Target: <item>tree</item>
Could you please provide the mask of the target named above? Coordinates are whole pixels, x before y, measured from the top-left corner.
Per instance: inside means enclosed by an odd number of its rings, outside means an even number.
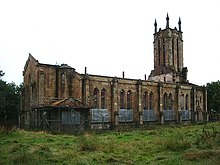
[[[208,98],[207,97],[208,110],[212,110],[211,109],[219,113],[220,113],[220,82],[219,80],[216,82],[207,83],[207,96]]]
[[[0,72],[0,80],[3,75],[4,77],[4,73],[1,69]]]
[[[22,85],[18,86],[14,83],[7,83],[1,79],[2,75],[3,77],[4,75],[3,71],[0,70],[0,123],[5,123],[18,124],[18,117],[20,105],[20,94]]]

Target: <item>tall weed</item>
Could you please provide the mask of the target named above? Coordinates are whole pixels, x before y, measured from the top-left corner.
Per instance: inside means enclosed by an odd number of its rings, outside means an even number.
[[[219,135],[220,136],[217,130],[213,127],[210,128],[212,129],[207,129],[203,128],[201,134],[197,134],[197,135],[196,139],[194,143],[198,148],[203,149],[208,149],[206,148],[210,149],[214,147],[215,143],[220,144],[220,139]]]
[[[99,143],[97,139],[94,135],[82,135],[80,136],[79,136],[77,140],[79,149],[81,151],[96,151],[98,149],[99,145]]]
[[[180,151],[185,150],[191,147],[191,143],[189,139],[183,134],[184,133],[180,131],[177,131],[173,132],[173,134],[169,134],[169,136],[168,136],[163,139],[164,141],[162,142],[165,149],[167,150],[176,151]]]

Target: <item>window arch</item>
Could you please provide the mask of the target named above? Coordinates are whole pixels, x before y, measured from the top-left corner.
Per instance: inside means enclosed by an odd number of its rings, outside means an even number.
[[[127,93],[127,109],[132,109],[132,105],[131,107],[132,101],[132,93],[130,89]]]
[[[165,39],[163,37],[163,65],[166,65],[166,56],[165,43]]]
[[[94,109],[98,109],[98,95],[99,91],[98,88],[95,88],[93,92],[93,105]]]
[[[161,48],[160,43],[160,39],[158,39],[158,62],[160,66],[161,62],[161,58],[160,60],[161,53],[161,51],[160,48],[161,50],[160,46]]]
[[[179,60],[180,62],[179,55],[179,40],[177,38],[176,42],[177,50],[176,48],[177,56],[177,66],[179,72],[179,63],[180,65]]]
[[[188,110],[189,110],[189,100],[188,93],[185,97],[185,109]]]
[[[61,75],[61,84],[65,84],[65,74],[63,72]]]
[[[101,109],[106,109],[106,90],[104,87],[101,91]]]
[[[181,110],[184,110],[184,97],[183,93],[180,97],[180,106]]]
[[[174,37],[172,40],[172,64],[174,67]]]
[[[154,96],[152,91],[149,96],[149,109],[152,110],[154,109],[154,105],[153,104]]]
[[[125,101],[124,103],[125,99],[124,101],[125,95],[125,91],[122,89],[120,92],[120,109],[125,109]]]
[[[173,103],[172,94],[170,92],[169,97],[169,110],[172,110],[173,108]]]
[[[145,110],[148,109],[148,93],[149,92],[145,91],[143,97],[143,107]]]
[[[168,103],[167,105],[168,101],[167,94],[167,93],[164,94],[164,98],[163,102],[164,100],[163,105],[163,109],[166,110],[168,109]]]

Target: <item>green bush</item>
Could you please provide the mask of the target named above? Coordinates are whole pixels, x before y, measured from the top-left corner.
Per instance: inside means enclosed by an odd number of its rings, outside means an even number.
[[[165,149],[173,151],[180,151],[185,150],[191,147],[191,143],[190,140],[188,140],[186,136],[183,136],[185,135],[181,132],[177,131],[175,133],[168,135],[170,136],[165,137],[163,142],[162,142]]]
[[[202,133],[201,134],[197,134],[197,136],[194,143],[198,148],[203,149],[208,149],[206,148],[210,149],[214,147],[212,146],[216,144],[214,143],[220,144],[220,139],[219,134],[215,127],[211,126],[213,127],[207,128],[209,127],[205,128],[202,129]]]
[[[78,144],[80,151],[96,151],[98,148],[99,144],[97,140],[94,136],[90,135],[81,135],[83,136],[79,136],[77,140],[78,142]]]

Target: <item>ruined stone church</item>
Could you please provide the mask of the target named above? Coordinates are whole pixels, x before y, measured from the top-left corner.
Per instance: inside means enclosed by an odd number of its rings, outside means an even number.
[[[23,74],[24,80],[24,88],[22,94],[22,108],[20,120],[23,127],[32,128],[48,128],[55,131],[71,131],[71,129],[112,128],[125,125],[136,126],[146,126],[150,124],[155,124],[191,122],[203,122],[208,120],[207,105],[207,92],[205,87],[200,86],[190,83],[187,78],[188,71],[183,62],[183,43],[180,17],[178,24],[178,28],[170,28],[169,23],[169,17],[167,13],[166,22],[166,27],[163,29],[158,29],[156,19],[154,25],[154,67],[148,78],[143,80],[137,79],[130,79],[122,77],[113,77],[88,74],[85,67],[85,73],[79,73],[73,68],[66,64],[59,65],[43,64],[38,61],[30,54],[24,68]]]

